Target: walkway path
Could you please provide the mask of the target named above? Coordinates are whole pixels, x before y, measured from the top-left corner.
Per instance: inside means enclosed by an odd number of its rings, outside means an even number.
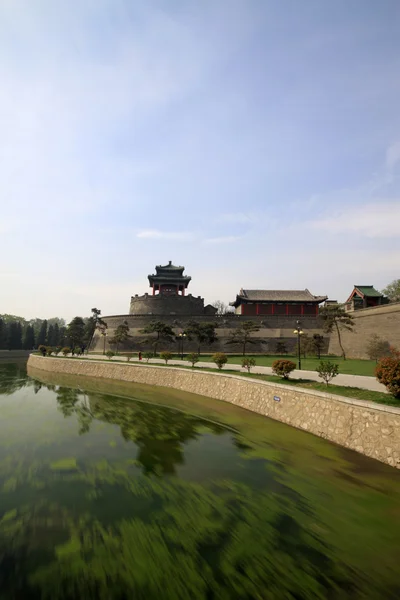
[[[340,374],[332,380],[332,384],[350,387],[355,387],[368,390],[387,393],[386,388],[373,377],[356,375]],[[290,377],[294,379],[307,379],[320,382],[322,381],[318,376],[317,372],[304,370],[295,370],[291,373]],[[252,368],[251,372],[258,374],[273,375],[271,367],[256,366]],[[247,371],[240,366],[241,365],[228,363],[226,367],[230,370],[242,372]],[[187,367],[190,364],[186,361],[176,360],[170,360],[168,364]],[[195,367],[206,368],[213,368],[213,363],[207,362],[198,362]],[[162,359],[150,359],[148,363],[155,364],[166,364]],[[102,355],[92,355],[84,356],[90,359],[103,359]],[[128,359],[124,356],[115,356],[111,360],[125,361]],[[130,362],[139,362],[137,357],[133,357]],[[145,360],[141,363],[146,364]]]

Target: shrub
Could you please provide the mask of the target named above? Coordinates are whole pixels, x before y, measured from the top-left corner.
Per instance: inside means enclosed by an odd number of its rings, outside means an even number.
[[[54,352],[54,348],[49,346],[47,346],[46,349],[46,356],[52,356],[50,355]]]
[[[54,352],[57,356],[62,350],[62,347],[60,346],[58,346],[54,348]]]
[[[77,355],[78,356],[82,355],[83,353],[82,348],[78,346],[74,348],[73,353]]]
[[[212,355],[212,361],[217,365],[218,369],[222,369],[222,367],[226,364],[228,360],[226,354],[224,353],[219,352]]]
[[[171,352],[167,351],[164,351],[160,353],[160,358],[166,361],[164,362],[167,364],[169,360],[170,360],[173,358],[173,354]]]
[[[393,348],[391,348],[391,357],[386,357],[380,360],[375,370],[376,377],[380,383],[386,386],[387,390],[396,398],[400,398],[400,352]]]
[[[70,352],[71,354],[71,348],[69,347],[63,347],[61,351],[64,356],[67,356]]]
[[[116,355],[115,354],[112,350],[108,350],[106,353],[107,358],[108,358],[110,361],[112,357]]]
[[[256,360],[253,358],[243,358],[241,364],[242,368],[247,368],[248,372],[250,373],[251,368],[255,366],[256,364]]]
[[[199,355],[196,353],[191,353],[187,355],[187,361],[191,363],[192,367],[193,368],[195,364],[199,361]]]
[[[44,356],[46,355],[47,351],[47,347],[44,345],[42,344],[38,346],[38,351]]]
[[[296,368],[296,364],[292,361],[284,359],[278,359],[273,362],[272,367],[272,372],[284,379],[289,379],[289,374]]]
[[[153,359],[153,353],[151,352],[147,352],[143,354],[143,358],[146,359],[147,364],[152,357]]]
[[[331,361],[321,361],[317,367],[316,370],[318,374],[323,380],[328,387],[330,381],[336,376],[338,375],[339,366]]]
[[[131,360],[132,356],[130,353],[126,353],[125,356],[127,360],[128,363],[130,360]]]

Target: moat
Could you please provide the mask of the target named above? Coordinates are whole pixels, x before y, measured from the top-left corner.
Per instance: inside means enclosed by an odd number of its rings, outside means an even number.
[[[400,554],[400,475],[399,471],[301,431],[222,402],[169,389],[88,379],[29,370],[22,363],[0,364],[0,599],[117,599],[140,598],[187,599],[344,599],[349,598],[394,599],[400,597],[398,558]]]

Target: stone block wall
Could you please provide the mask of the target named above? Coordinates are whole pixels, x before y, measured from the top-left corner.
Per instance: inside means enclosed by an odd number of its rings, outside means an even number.
[[[147,336],[139,332],[152,321],[160,320],[171,326],[177,335],[185,329],[191,319],[195,320],[201,323],[212,322],[218,324],[217,334],[218,338],[216,342],[209,346],[204,345],[201,349],[202,352],[215,352],[220,351],[232,353],[239,353],[243,350],[240,345],[227,345],[226,343],[231,333],[245,321],[251,320],[258,323],[262,329],[251,336],[255,343],[248,345],[248,351],[258,353],[274,353],[277,341],[285,342],[289,352],[295,351],[297,340],[293,332],[296,322],[296,318],[280,316],[261,316],[247,317],[234,314],[230,315],[216,316],[204,315],[196,316],[188,315],[119,315],[102,317],[108,325],[106,343],[106,350],[114,347],[109,346],[108,339],[113,337],[116,327],[125,321],[128,322],[131,337],[127,343],[119,347],[119,351],[148,351],[151,346],[142,344]],[[329,341],[328,337],[322,332],[322,323],[319,318],[311,317],[306,317],[301,321],[303,330],[311,337],[315,332],[325,335],[327,351]],[[90,350],[94,352],[104,351],[104,338],[97,332],[93,339]],[[179,351],[177,340],[169,343],[162,341],[159,345],[158,350],[169,350],[175,353]],[[184,352],[197,352],[197,341],[184,340]]]
[[[45,371],[112,379],[173,388],[231,403],[260,414],[299,428],[388,464],[394,467],[400,468],[400,408],[376,404],[365,401],[351,399],[320,392],[230,375],[156,366],[106,362],[93,360],[66,359],[31,355],[28,362],[28,374],[31,367]]]
[[[135,315],[157,315],[161,317],[168,316],[202,314],[204,313],[204,299],[200,297],[195,297],[190,294],[186,296],[176,295],[168,296],[157,294],[153,296],[146,293],[140,297],[138,295],[131,297],[130,310],[130,314]]]
[[[348,357],[365,359],[368,358],[366,347],[369,339],[372,334],[376,334],[394,346],[400,349],[400,302],[381,306],[357,310],[350,313],[354,318],[354,332],[343,331],[341,334],[343,346],[348,356]],[[337,355],[341,354],[337,335],[335,332],[330,336],[329,353]]]

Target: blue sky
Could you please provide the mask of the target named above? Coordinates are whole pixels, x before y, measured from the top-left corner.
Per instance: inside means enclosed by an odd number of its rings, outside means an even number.
[[[379,289],[400,275],[400,3],[396,0],[334,0],[202,0],[82,0],[4,0],[0,5],[0,312],[40,317],[86,315],[94,305],[105,314],[128,313],[130,296],[148,291],[147,274],[170,260],[184,266],[193,279],[188,290],[208,301],[232,301],[240,288],[303,289],[344,301],[355,284],[373,284]]]

